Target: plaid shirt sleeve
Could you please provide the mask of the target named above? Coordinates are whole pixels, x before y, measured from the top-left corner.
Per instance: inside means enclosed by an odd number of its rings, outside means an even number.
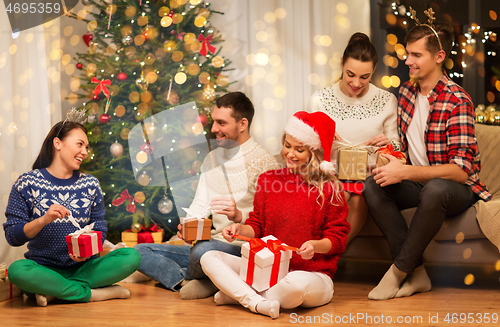
[[[469,175],[472,174],[474,159],[475,161],[475,154],[478,153],[477,144],[475,139],[473,107],[471,103],[467,101],[462,101],[452,109],[446,125],[446,135],[448,162],[456,164]]]

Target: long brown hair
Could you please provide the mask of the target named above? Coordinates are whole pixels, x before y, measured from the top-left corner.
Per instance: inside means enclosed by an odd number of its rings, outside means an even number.
[[[51,128],[44,141],[41,148],[39,153],[35,161],[32,166],[32,170],[37,169],[45,168],[49,167],[52,163],[54,156],[55,152],[55,148],[53,144],[53,139],[57,137],[62,141],[73,129],[80,129],[86,133],[87,133],[87,129],[82,125],[78,123],[74,122],[66,122],[60,121]]]

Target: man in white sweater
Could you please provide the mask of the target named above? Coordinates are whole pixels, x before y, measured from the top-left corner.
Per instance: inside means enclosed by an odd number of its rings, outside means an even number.
[[[222,236],[222,229],[235,222],[245,222],[253,208],[253,200],[258,176],[265,171],[279,168],[275,158],[251,138],[249,130],[254,113],[253,103],[242,92],[231,92],[216,100],[216,105],[212,113],[213,124],[212,131],[216,136],[216,141],[219,147],[208,154],[202,166],[202,171],[194,199],[189,208],[192,213],[199,213],[206,204],[210,203],[212,215],[212,238],[208,241],[198,241],[194,246],[147,243],[139,244],[134,247],[141,253],[141,264],[139,271],[161,283],[167,288],[174,291],[180,291],[183,299],[203,298],[212,295],[217,289],[205,275],[200,265],[200,257],[209,250],[217,250],[240,256],[240,243],[229,244]],[[240,145],[232,148],[230,144]]]

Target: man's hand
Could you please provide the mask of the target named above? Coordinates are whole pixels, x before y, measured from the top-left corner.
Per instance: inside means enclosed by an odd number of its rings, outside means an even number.
[[[383,167],[375,168],[372,171],[373,178],[376,182],[378,184],[383,187],[386,186],[399,183],[405,178],[405,173],[406,165],[402,164],[398,159],[391,155],[383,153],[379,154],[391,161]]]
[[[194,242],[192,241],[187,241],[183,239],[182,232],[182,224],[179,224],[178,226],[178,230],[177,235],[179,239],[184,241],[186,243],[191,244]],[[185,217],[183,217],[179,219],[181,219],[181,220]]]
[[[230,197],[215,197],[211,199],[210,206],[213,211],[219,214],[222,214],[227,216],[229,220],[238,223],[242,222],[242,213],[238,208],[237,210],[236,204],[234,198]]]

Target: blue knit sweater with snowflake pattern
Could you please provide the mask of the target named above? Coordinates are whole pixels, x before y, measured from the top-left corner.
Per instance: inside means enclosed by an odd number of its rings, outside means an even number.
[[[23,174],[19,177],[12,187],[6,211],[7,222],[3,224],[7,242],[13,246],[20,246],[28,242],[28,250],[25,254],[25,259],[30,259],[40,264],[55,267],[67,267],[78,264],[69,257],[68,247],[65,240],[65,236],[78,230],[67,218],[59,218],[44,226],[40,232],[32,239],[28,238],[24,232],[24,225],[44,215],[51,205],[58,204],[63,206],[70,210],[73,216],[82,228],[88,224],[95,223],[93,230],[102,232],[104,241],[107,229],[107,223],[104,219],[105,211],[103,197],[99,182],[95,177],[74,170],[73,176],[68,179],[59,179],[51,175],[45,168],[30,171]]]

